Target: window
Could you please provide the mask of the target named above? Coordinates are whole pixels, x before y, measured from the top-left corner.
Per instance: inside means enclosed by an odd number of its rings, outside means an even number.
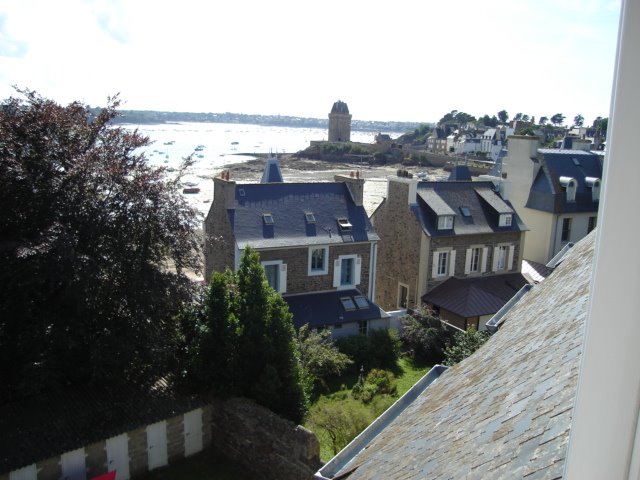
[[[342,218],[338,219],[338,224],[340,231],[349,231],[352,229],[352,225],[347,218]]]
[[[274,219],[271,213],[264,213],[263,216],[263,221],[265,225],[273,225],[274,223]]]
[[[352,298],[347,296],[348,297],[341,297],[340,300],[344,309],[348,311],[355,310],[356,310],[356,306]]]
[[[315,246],[309,248],[309,251],[308,266],[309,264],[308,273],[309,276],[327,274],[328,272],[328,246]]]
[[[468,272],[479,272],[480,262],[481,248],[476,247],[471,249],[470,250],[469,267]]]
[[[508,213],[504,214],[500,214],[499,222],[499,226],[501,227],[505,227],[513,225],[512,224],[512,215],[511,213]]]
[[[451,215],[442,215],[438,217],[438,230],[443,230],[452,229],[453,227],[453,223],[454,217]]]
[[[561,240],[562,242],[566,242],[570,240],[571,227],[572,219],[570,218],[564,218],[563,220],[562,227]]]
[[[464,217],[470,217],[471,215],[470,209],[469,208],[465,206],[460,206],[462,207],[459,207],[461,212]]]
[[[589,233],[596,227],[597,221],[597,217],[593,216],[588,218],[588,226],[587,233]]]
[[[499,246],[497,249],[497,270],[501,270],[505,269],[506,263],[507,247],[505,246]]]
[[[311,212],[306,212],[305,215],[305,221],[308,223],[316,223],[316,220],[314,214]]]
[[[338,257],[334,262],[333,285],[334,287],[341,288],[353,287],[360,284],[361,266],[361,257],[354,255],[344,255]]]
[[[368,321],[364,320],[366,321],[359,321],[358,324],[358,330],[359,334],[363,335],[367,335],[368,331]]]
[[[600,190],[600,179],[595,177],[585,177],[585,182],[586,186],[592,190],[592,202],[599,202]]]
[[[576,191],[577,187],[577,183],[575,179],[571,177],[560,176],[559,181],[560,185],[566,190],[566,198],[567,202],[575,202]]]
[[[438,252],[437,269],[437,276],[443,276],[447,274],[448,252]]]
[[[287,265],[280,260],[275,261],[266,261],[261,263],[265,271],[265,275],[269,286],[279,293],[286,293],[287,273]]]
[[[359,309],[367,309],[369,308],[369,304],[366,298],[362,295],[360,295],[353,297],[353,298],[356,304]]]
[[[503,244],[494,247],[493,252],[493,259],[492,270],[495,271],[505,270],[507,271],[512,270],[514,261],[515,249],[515,245]]]
[[[398,308],[406,309],[408,304],[408,286],[400,283],[399,285],[398,292],[398,305],[397,303]]]

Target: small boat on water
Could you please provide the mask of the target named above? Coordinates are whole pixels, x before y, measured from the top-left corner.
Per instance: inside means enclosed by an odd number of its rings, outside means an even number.
[[[198,145],[195,147],[195,151],[201,151],[206,147],[203,145]]]
[[[232,140],[231,145],[237,145],[240,143],[237,141],[233,141]]]
[[[187,188],[183,188],[183,194],[196,194],[200,192],[200,188],[196,187],[185,187]]]

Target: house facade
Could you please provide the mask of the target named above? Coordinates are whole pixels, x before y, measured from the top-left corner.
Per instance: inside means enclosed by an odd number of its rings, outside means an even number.
[[[373,214],[371,220],[381,238],[378,259],[375,301],[387,310],[418,307],[426,303],[439,308],[429,297],[429,293],[453,279],[462,280],[460,287],[448,288],[451,298],[457,297],[470,289],[478,290],[486,277],[501,275],[501,280],[512,283],[512,296],[526,282],[519,273],[522,254],[524,232],[526,228],[510,204],[502,199],[491,182],[460,181],[434,182],[400,178],[389,178],[387,196]],[[482,307],[470,316],[464,316],[454,310],[440,311],[440,316],[463,329],[473,325],[480,329],[495,311]],[[515,274],[514,278],[507,278],[504,274]]]
[[[214,179],[214,199],[205,223],[205,279],[209,279],[214,271],[222,271],[227,268],[236,270],[247,245],[258,251],[270,286],[283,295],[294,315],[294,324],[298,327],[306,323],[315,328],[330,327],[336,336],[367,332],[371,328],[388,327],[388,316],[376,305],[369,300],[375,296],[375,278],[378,238],[362,205],[364,182],[354,171],[351,176],[336,175],[334,182],[302,183],[284,183],[276,173],[275,178],[267,173],[268,165],[260,184],[235,183],[226,172]]]
[[[572,143],[572,149],[538,149],[538,137],[522,136],[510,136],[509,140],[508,153],[501,167],[501,174],[493,180],[500,183],[503,194],[512,204],[529,229],[523,258],[545,264],[570,242],[575,243],[584,237],[596,227],[602,174],[602,162],[600,156],[585,149],[583,143],[579,142]]]

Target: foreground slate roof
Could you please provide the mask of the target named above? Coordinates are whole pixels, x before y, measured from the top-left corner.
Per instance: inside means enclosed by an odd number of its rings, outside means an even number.
[[[520,232],[527,229],[511,205],[496,193],[493,183],[489,181],[420,181],[417,186],[417,204],[410,207],[420,223],[424,232],[431,237],[504,232]],[[437,230],[437,219],[438,215],[454,215],[454,230]],[[513,213],[513,220],[511,226],[505,227],[499,227],[499,213]],[[467,207],[471,216],[464,216],[460,207]]]
[[[337,290],[315,293],[292,295],[285,295],[284,299],[288,303],[290,311],[293,315],[294,325],[298,328],[306,324],[313,328],[352,322],[379,319],[389,315],[356,289],[351,290]],[[358,308],[351,310],[346,310],[339,298],[348,297],[352,298],[362,296],[367,306],[363,308]]]
[[[573,248],[564,261],[545,281],[533,287],[505,317],[504,326],[476,353],[445,372],[372,441],[331,478],[366,479],[375,478],[404,479],[497,479],[501,478],[554,479],[562,477],[576,392],[588,302],[595,236],[593,232]]]
[[[460,279],[453,276],[427,293],[422,297],[422,301],[445,309],[462,317],[466,318],[497,313],[528,281],[519,273],[514,273],[481,277]]]
[[[286,183],[237,184],[234,209],[229,210],[229,218],[239,248],[243,250],[248,243],[254,248],[285,247],[289,246],[341,244],[347,242],[366,242],[379,239],[370,222],[363,206],[357,206],[346,184],[342,182]],[[340,231],[337,220],[341,218],[346,218],[352,226],[350,231]],[[266,225],[262,216],[266,213],[272,214],[274,225]],[[305,213],[312,213],[315,220],[312,224],[305,219]]]

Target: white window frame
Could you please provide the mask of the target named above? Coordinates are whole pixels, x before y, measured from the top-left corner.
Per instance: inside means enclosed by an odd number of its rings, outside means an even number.
[[[329,257],[329,246],[311,246],[308,250],[308,276],[322,275],[326,275],[328,273]],[[324,269],[313,269],[312,266],[313,252],[316,250],[324,250]]]
[[[515,249],[515,244],[503,243],[493,246],[493,256],[492,271],[510,271],[513,269]],[[497,253],[504,249],[504,265],[502,266],[499,265],[500,257]]]
[[[475,274],[484,273],[486,270],[486,261],[487,249],[482,245],[473,245],[466,249],[465,264],[465,274]],[[473,264],[474,252],[477,252],[477,264],[475,269],[472,268]]]
[[[404,309],[408,308],[409,292],[409,287],[408,285],[401,282],[398,282],[398,287],[397,308],[400,309]],[[407,289],[406,290],[406,297],[405,301],[406,305],[402,306],[402,297],[401,293],[403,288]]]
[[[334,260],[333,287],[340,289],[352,289],[361,283],[361,277],[362,257],[356,254],[351,254],[347,255],[340,255]],[[353,277],[353,283],[341,285],[341,271],[342,261],[347,259],[352,259],[354,271]]]
[[[438,230],[448,230],[453,229],[454,220],[454,216],[452,215],[442,215],[438,216]]]
[[[287,280],[287,264],[284,263],[283,260],[276,260],[272,261],[265,261],[261,262],[263,268],[267,266],[274,265],[279,265],[278,272],[278,286],[277,293],[286,293],[287,285],[286,286]]]
[[[433,252],[432,261],[432,266],[431,273],[432,278],[437,279],[453,276],[455,272],[456,250],[452,248],[443,248],[437,250]],[[444,273],[440,273],[441,254],[446,254],[447,256]]]
[[[512,226],[513,217],[513,213],[501,213],[499,219],[499,226],[502,227],[507,227]]]

